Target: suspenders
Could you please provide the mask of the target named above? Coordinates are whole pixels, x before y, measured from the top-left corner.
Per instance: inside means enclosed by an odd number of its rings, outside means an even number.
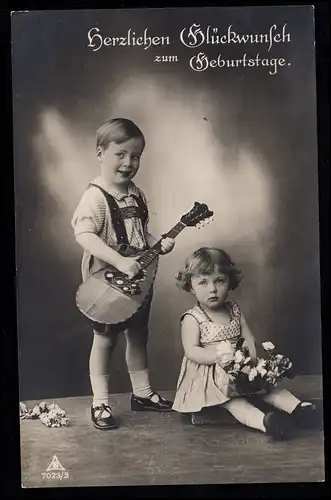
[[[96,184],[90,183],[89,186],[93,186],[98,188],[104,195],[108,204],[110,212],[112,217],[112,221],[118,244],[124,244],[129,245],[127,233],[125,227],[124,220],[125,216],[132,216],[132,214],[140,218],[144,227],[147,220],[148,215],[148,211],[146,205],[143,200],[140,194],[137,196],[132,195],[135,199],[139,207],[128,207],[124,209],[121,209],[116,202],[113,196],[111,195],[101,187]]]
[[[124,220],[125,218],[135,216],[140,218],[144,227],[147,221],[148,215],[148,209],[140,194],[137,196],[132,195],[135,199],[137,203],[138,207],[128,207],[121,209],[116,202],[113,196],[96,184],[90,183],[89,186],[97,187],[103,193],[108,204],[116,237],[117,243],[129,245],[127,233],[125,227]],[[105,325],[91,322],[93,329],[101,333],[107,332],[108,327]],[[92,255],[89,262],[90,271],[93,264],[94,258]]]

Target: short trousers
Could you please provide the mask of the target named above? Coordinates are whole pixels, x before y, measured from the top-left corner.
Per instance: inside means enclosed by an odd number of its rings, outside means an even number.
[[[107,325],[93,322],[89,321],[95,333],[100,335],[107,336],[114,334],[119,334],[131,328],[146,328],[148,324],[151,306],[153,294],[153,288],[147,298],[143,306],[131,319],[124,323],[120,323],[115,325]]]

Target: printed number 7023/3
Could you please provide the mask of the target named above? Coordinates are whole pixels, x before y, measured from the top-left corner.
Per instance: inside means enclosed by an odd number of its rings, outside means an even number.
[[[66,471],[63,471],[59,472],[43,472],[41,473],[42,479],[60,479],[58,480],[66,479],[69,477],[69,473]]]

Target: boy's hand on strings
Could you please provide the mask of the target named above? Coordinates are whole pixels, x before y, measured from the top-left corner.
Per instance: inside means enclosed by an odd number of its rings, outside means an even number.
[[[161,246],[162,254],[164,255],[170,252],[171,252],[174,247],[175,243],[175,240],[164,235],[161,241]]]
[[[117,269],[128,276],[128,278],[132,278],[141,270],[141,266],[137,260],[138,256],[136,257],[122,257],[117,266]]]

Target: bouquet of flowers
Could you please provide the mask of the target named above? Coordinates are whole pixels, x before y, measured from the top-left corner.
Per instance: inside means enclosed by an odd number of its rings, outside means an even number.
[[[20,403],[20,419],[39,419],[45,426],[50,427],[55,427],[68,426],[70,422],[69,418],[66,417],[65,411],[60,408],[57,404],[53,403],[49,405],[45,402],[42,402],[36,405],[35,405],[33,409],[28,409],[24,403]]]
[[[282,379],[286,377],[290,378],[292,375],[291,369],[292,363],[289,358],[281,354],[276,353],[274,344],[268,341],[262,342],[262,346],[266,353],[265,358],[258,358],[255,366],[251,366],[250,358],[248,349],[244,344],[244,339],[240,339],[237,345],[233,356],[226,364],[223,368],[230,376],[235,383],[240,392],[251,392],[264,389],[267,390],[272,386],[276,386]]]

